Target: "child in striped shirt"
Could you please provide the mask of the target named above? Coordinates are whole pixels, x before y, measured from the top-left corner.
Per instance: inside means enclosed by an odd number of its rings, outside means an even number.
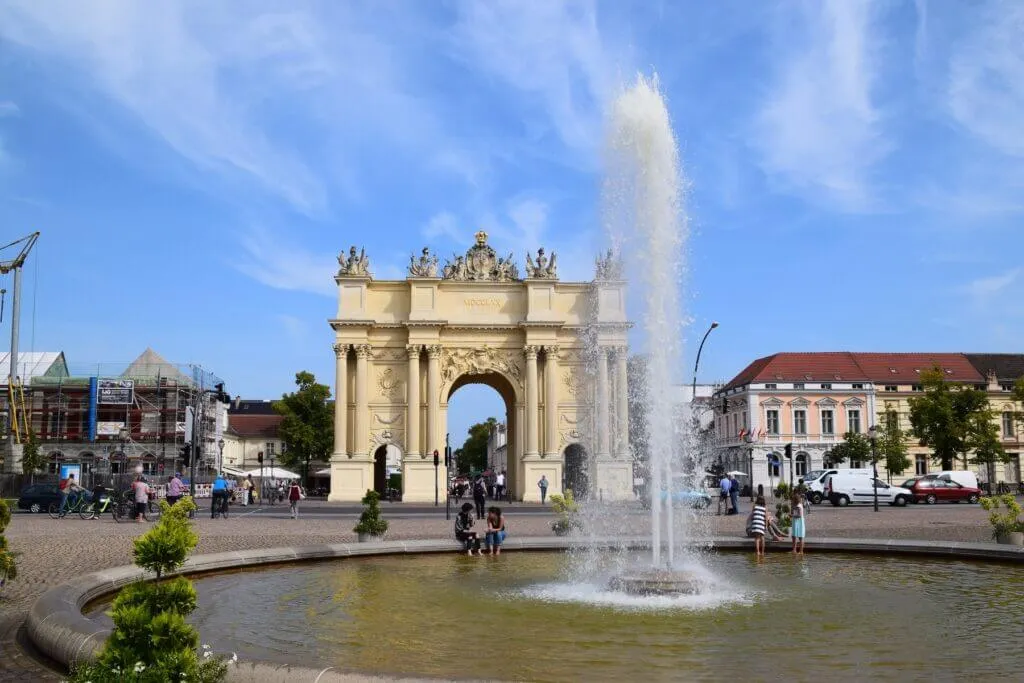
[[[755,550],[757,558],[765,555],[765,537],[768,515],[764,496],[761,495],[756,498],[755,504],[751,513],[751,531],[755,540]]]

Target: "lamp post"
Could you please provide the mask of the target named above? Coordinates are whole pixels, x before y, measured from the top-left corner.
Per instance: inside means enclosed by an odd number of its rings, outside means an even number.
[[[691,406],[695,403],[696,395],[696,387],[697,375],[701,353],[704,345],[711,331],[719,326],[719,322],[712,322],[710,326],[704,335],[698,349],[695,362],[692,384],[691,399]]]
[[[118,440],[121,445],[120,453],[121,457],[121,466],[119,474],[122,482],[127,466],[127,456],[126,449],[127,445],[130,441],[130,432],[125,426],[118,429]]]
[[[217,443],[219,451],[219,456],[217,466],[217,470],[219,474],[222,471],[223,463],[223,451],[225,446],[225,442],[223,438],[220,438]]]
[[[871,445],[871,449],[873,470],[873,501],[874,511],[878,512],[879,508],[878,503],[877,455],[876,448],[877,434],[878,430],[877,426],[871,426],[868,430]]]

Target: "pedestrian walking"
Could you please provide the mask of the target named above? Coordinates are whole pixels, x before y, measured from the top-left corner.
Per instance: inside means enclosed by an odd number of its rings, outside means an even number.
[[[546,479],[546,475],[542,475],[541,479],[538,482],[538,486],[540,490],[541,503],[544,504],[546,500],[546,498],[548,487],[548,480]]]
[[[758,558],[764,557],[765,551],[765,536],[768,514],[763,496],[758,496],[751,512],[750,528],[755,541],[755,553]]]
[[[293,481],[290,486],[288,496],[290,504],[291,517],[294,519],[298,519],[299,513],[298,504],[305,496],[300,486],[297,481]]]
[[[801,494],[794,491],[791,497],[791,515],[792,525],[791,529],[792,545],[792,550],[793,554],[804,555],[805,525],[805,506]]]
[[[495,486],[497,499],[502,500],[505,498],[506,490],[506,474],[505,469],[499,472],[496,478],[496,482]]]
[[[136,510],[136,522],[141,523],[148,507],[149,499],[150,489],[143,476],[140,474],[132,485]]]
[[[728,476],[723,475],[719,483],[720,487],[720,495],[717,510],[717,515],[722,515],[723,506],[725,507],[726,513],[728,513],[729,505],[729,495],[731,484]]]
[[[175,472],[174,475],[168,483],[166,500],[167,498],[168,505],[172,506],[177,503],[183,495],[184,485],[181,479],[181,472]]]
[[[478,476],[474,484],[473,491],[473,495],[476,511],[476,517],[480,519],[484,518],[486,505],[486,494],[487,492],[485,480],[482,476]]]
[[[739,514],[738,506],[739,502],[740,485],[735,475],[731,475],[730,478],[730,488],[729,493],[732,509],[731,514]]]

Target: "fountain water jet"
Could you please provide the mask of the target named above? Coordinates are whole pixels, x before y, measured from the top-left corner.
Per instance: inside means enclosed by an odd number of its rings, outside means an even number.
[[[694,592],[696,583],[688,572],[676,572],[675,521],[672,499],[674,469],[681,463],[674,411],[673,381],[681,364],[682,313],[679,290],[688,225],[681,206],[682,181],[676,141],[656,77],[649,79],[639,75],[635,84],[623,91],[612,104],[608,140],[608,174],[604,189],[606,230],[632,272],[631,284],[644,302],[642,327],[646,341],[644,403],[650,471],[652,571],[627,572],[613,579],[612,588],[627,592],[660,594]],[[683,473],[692,484],[696,472]],[[689,458],[691,471],[698,459]]]

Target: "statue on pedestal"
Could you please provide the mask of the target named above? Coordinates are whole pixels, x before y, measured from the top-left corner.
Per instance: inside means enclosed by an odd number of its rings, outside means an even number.
[[[528,279],[557,279],[557,254],[553,251],[549,260],[545,255],[545,249],[539,248],[537,254],[536,262],[535,263],[528,252],[526,256],[526,271]]]
[[[358,254],[355,246],[351,246],[347,259],[344,253],[339,254],[337,259],[340,267],[338,272],[338,276],[357,276],[366,277],[370,276],[369,269],[369,260],[365,253],[365,249],[361,249]]]
[[[410,255],[410,264],[408,268],[408,275],[414,277],[424,277],[433,278],[438,276],[438,256],[430,254],[429,247],[424,247],[421,255],[417,261],[415,255]]]

